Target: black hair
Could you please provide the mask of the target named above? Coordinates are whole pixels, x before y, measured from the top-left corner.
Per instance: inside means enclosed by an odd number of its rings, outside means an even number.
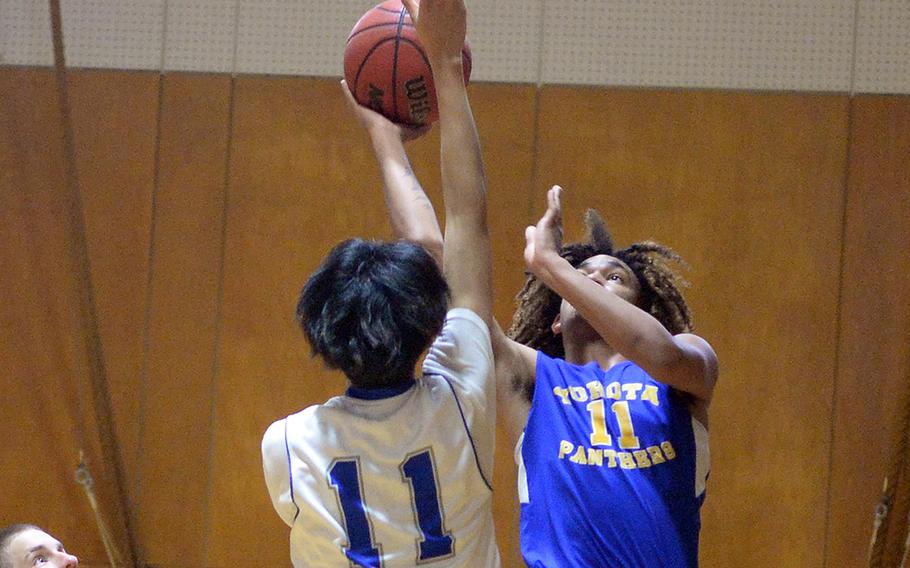
[[[388,243],[352,238],[335,246],[308,280],[301,293],[296,312],[297,319],[312,349],[312,355],[321,357],[328,367],[341,370],[353,385],[360,388],[378,388],[399,385],[412,379],[417,360],[442,328],[448,306],[449,290],[441,270],[431,255],[420,245],[404,240]]]

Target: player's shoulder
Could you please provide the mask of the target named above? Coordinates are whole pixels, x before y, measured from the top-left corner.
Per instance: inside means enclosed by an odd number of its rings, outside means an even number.
[[[283,448],[289,431],[293,432],[302,429],[306,429],[308,425],[317,420],[320,409],[325,405],[317,404],[305,408],[297,412],[275,421],[267,428],[263,436],[263,448],[267,445],[279,445]]]
[[[286,417],[272,423],[266,430],[263,436],[261,444],[261,452],[264,466],[267,472],[275,464],[280,463],[286,451]]]
[[[451,322],[463,322],[476,328],[486,335],[490,336],[490,331],[485,321],[475,312],[469,308],[465,307],[456,307],[451,309],[447,312],[446,319],[447,324]]]
[[[476,312],[464,307],[451,308],[447,313],[445,322],[441,331],[434,341],[433,346],[451,354],[458,353],[466,347],[472,350],[476,348],[483,352],[489,352],[489,357],[492,357],[491,332],[487,324]]]

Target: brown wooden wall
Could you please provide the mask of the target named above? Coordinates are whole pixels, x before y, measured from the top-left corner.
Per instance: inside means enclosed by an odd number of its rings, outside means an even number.
[[[689,296],[700,332],[720,354],[722,373],[711,415],[712,472],[703,517],[702,566],[849,568],[863,565],[901,388],[906,390],[910,371],[910,264],[905,249],[910,233],[910,97],[571,88],[481,84],[470,87],[489,177],[499,319],[506,326],[522,276],[523,228],[543,210],[545,188],[563,184],[567,236],[578,237],[582,211],[594,205],[606,216],[620,245],[650,237],[675,247],[691,263]],[[162,568],[288,565],[287,531],[271,508],[261,475],[259,440],[269,422],[343,390],[343,381],[313,361],[292,317],[297,291],[331,245],[349,236],[390,236],[367,135],[347,114],[335,80],[85,71],[71,73],[70,93],[96,306],[130,504],[128,517],[143,561]],[[0,272],[2,355],[0,525],[25,520],[46,526],[89,565],[104,565],[105,555],[88,505],[72,477],[81,447],[89,458],[107,514],[116,511],[111,472],[101,455],[84,354],[83,322],[73,308],[82,282],[70,261],[61,122],[53,74],[47,70],[5,68],[0,70]],[[495,515],[505,566],[519,566],[512,447],[497,447]],[[438,132],[410,145],[414,168],[439,206]]]

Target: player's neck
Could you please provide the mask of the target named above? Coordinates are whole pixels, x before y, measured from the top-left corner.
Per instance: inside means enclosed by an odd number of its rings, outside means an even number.
[[[582,365],[596,361],[601,368],[606,370],[617,364],[626,360],[626,358],[601,339],[588,341],[564,344],[565,352],[565,360],[570,363]]]

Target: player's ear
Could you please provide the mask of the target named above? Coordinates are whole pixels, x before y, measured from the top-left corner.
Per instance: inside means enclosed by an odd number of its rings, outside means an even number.
[[[553,321],[551,325],[551,330],[554,335],[561,335],[561,314],[557,314]]]

